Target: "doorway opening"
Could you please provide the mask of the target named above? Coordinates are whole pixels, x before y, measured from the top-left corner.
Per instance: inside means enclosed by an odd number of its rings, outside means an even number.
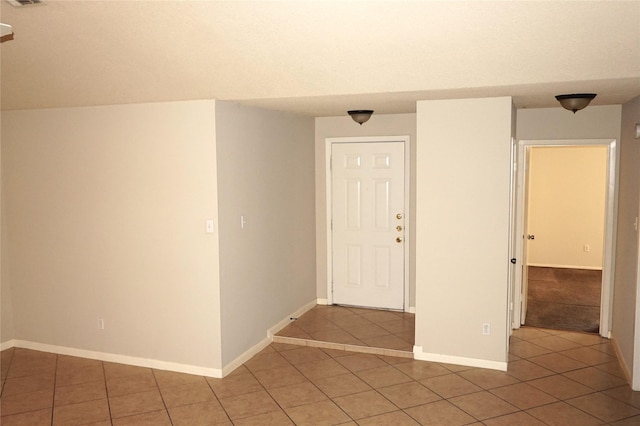
[[[520,141],[518,145],[516,220],[516,236],[521,237],[516,243],[516,276],[513,294],[514,308],[513,328],[523,325],[557,329],[598,333],[609,338],[612,303],[611,297],[613,232],[613,213],[615,186],[615,140],[554,140],[548,141]]]

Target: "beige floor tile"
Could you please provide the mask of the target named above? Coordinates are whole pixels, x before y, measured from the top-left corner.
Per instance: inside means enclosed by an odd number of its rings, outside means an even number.
[[[487,426],[544,426],[545,424],[539,420],[524,412],[517,412],[510,414],[490,419],[484,420],[484,424]]]
[[[42,410],[32,411],[24,413],[5,416],[4,414],[0,422],[3,426],[50,426],[52,419],[52,409],[44,409]]]
[[[255,356],[245,363],[245,365],[250,371],[254,373],[259,371],[272,369],[276,368],[287,367],[291,365],[281,354],[276,352],[272,353],[269,353],[257,355]]]
[[[347,327],[344,328],[348,333],[361,340],[366,342],[366,339],[389,335],[390,335],[390,332],[379,326],[375,324],[369,324],[367,325],[362,325]]]
[[[376,391],[371,390],[360,393],[334,398],[333,401],[346,413],[353,419],[359,419],[398,410],[396,406]]]
[[[285,410],[287,414],[293,421],[297,425],[336,425],[349,422],[351,420],[333,401],[327,400],[290,408]]]
[[[529,360],[520,359],[508,362],[508,373],[512,376],[522,381],[526,381],[557,374],[552,371],[529,361]]]
[[[336,347],[321,347],[321,350],[329,355],[330,357],[335,358],[351,355],[352,355],[352,353],[344,350],[344,345],[340,344],[336,344]]]
[[[521,342],[516,342],[510,345],[510,353],[511,353],[521,358],[526,359],[535,356],[551,353],[552,351],[548,349],[534,344],[528,341],[519,341]]]
[[[170,408],[168,410],[171,421],[173,426],[185,426],[212,425],[230,421],[228,417],[218,401],[215,400],[211,401],[206,401],[193,404]]]
[[[640,409],[640,391],[632,391],[628,384],[621,386],[603,391],[603,393],[621,401],[636,408]]]
[[[236,426],[283,426],[294,425],[294,424],[284,411],[280,411],[282,410],[259,415],[236,420],[232,423]]]
[[[501,416],[519,411],[518,408],[499,398],[487,391],[483,391],[449,399],[447,400],[475,418],[480,420],[484,420],[489,418]]]
[[[139,375],[151,372],[150,368],[141,367],[117,363],[104,362],[103,364],[106,380],[114,379],[119,377]]]
[[[564,338],[559,335],[553,336],[548,336],[530,340],[530,342],[537,345],[550,350],[555,351],[562,351],[566,350],[580,347],[581,345],[577,343],[570,340]]]
[[[542,406],[527,410],[526,412],[534,417],[551,426],[565,426],[569,425],[592,426],[601,425],[602,421],[582,411],[563,402],[558,402],[548,405]]]
[[[558,335],[563,338],[574,342],[584,346],[589,346],[608,342],[608,340],[594,333],[565,332]]]
[[[137,415],[113,419],[113,426],[171,426],[172,424],[168,414],[165,410],[151,412]]]
[[[474,418],[449,402],[444,400],[406,409],[405,412],[422,425],[427,426],[453,426],[468,425],[474,421]]]
[[[157,370],[153,370],[153,374],[159,388],[163,388],[191,384],[199,384],[205,381],[204,377],[196,375],[182,373],[170,371]]]
[[[107,399],[91,401],[57,407],[53,409],[53,426],[64,426],[85,425],[97,422],[105,421],[110,419],[109,406]]]
[[[360,378],[373,388],[376,389],[381,387],[385,387],[401,383],[411,382],[413,379],[403,373],[394,367],[389,365],[360,371],[355,373]]]
[[[201,402],[217,401],[212,390],[206,381],[202,380],[202,381],[195,383],[159,389],[166,407],[170,409],[171,408],[180,406],[189,405]]]
[[[18,360],[12,360],[11,364],[5,373],[7,378],[12,378],[35,375],[46,375],[55,374],[56,368],[56,358],[47,358],[43,360],[33,360],[29,359],[24,361]]]
[[[207,378],[209,384],[218,398],[220,399],[264,390],[263,387],[251,373],[243,373],[245,374],[231,375],[223,379],[213,378]]]
[[[302,347],[297,349],[281,352],[281,355],[286,359],[292,364],[296,366],[300,364],[315,361],[330,359],[329,355],[328,355],[318,348],[310,347]]]
[[[606,422],[612,422],[635,416],[640,415],[640,410],[602,393],[596,393],[574,398],[565,402],[590,414]]]
[[[603,352],[587,347],[582,347],[560,352],[563,355],[574,359],[591,366],[602,364],[615,360],[615,358]]]
[[[57,370],[62,371],[86,367],[101,367],[103,364],[103,362],[99,360],[77,357],[73,356],[62,355],[58,355],[57,360]]]
[[[267,389],[277,388],[283,386],[292,385],[309,381],[299,371],[292,366],[290,365],[285,367],[259,371],[254,373],[255,376],[259,383]]]
[[[7,378],[4,387],[2,396],[40,391],[48,391],[53,390],[55,375],[53,374],[47,374],[45,375],[41,375],[25,376],[13,378]]]
[[[55,386],[58,387],[97,381],[104,380],[104,371],[102,365],[97,365],[93,364],[75,369],[70,369],[66,371],[57,371]]]
[[[483,389],[456,374],[447,375],[429,378],[418,381],[443,398],[450,398],[480,391]]]
[[[352,373],[313,380],[315,385],[331,398],[357,393],[369,390],[372,388]]]
[[[239,395],[221,399],[220,402],[227,413],[232,420],[240,419],[276,411],[281,409],[266,391],[257,392]]]
[[[626,376],[618,361],[617,360],[605,363],[594,366],[598,369],[604,371],[608,373],[624,379],[626,378]]]
[[[312,381],[319,378],[329,377],[348,373],[350,371],[333,359],[332,358],[300,364],[295,367],[305,376]]]
[[[115,378],[107,379],[107,390],[110,397],[131,394],[151,390],[157,388],[156,380],[152,372],[149,370],[141,373],[141,374],[121,376]]]
[[[523,410],[555,402],[557,401],[557,399],[546,393],[526,383],[520,383],[498,388],[491,390],[493,394],[508,402],[522,410]]]
[[[610,426],[636,426],[640,424],[640,416],[636,416],[611,423],[610,422]]]
[[[336,362],[337,361],[350,371],[355,372],[368,369],[379,367],[387,366],[388,364],[376,355],[368,354],[352,354],[342,357],[336,358]]]
[[[401,411],[395,411],[393,412],[379,415],[358,420],[358,424],[361,426],[385,426],[389,425],[400,426],[405,426],[420,425],[415,420],[405,413]]]
[[[269,392],[272,397],[282,408],[288,408],[320,401],[327,399],[326,395],[310,382],[305,382],[299,384],[281,387],[269,390]]]
[[[107,398],[106,386],[104,381],[98,381],[94,382],[90,382],[81,384],[62,387],[57,388],[55,392],[54,400],[55,406],[60,406],[77,403],[94,400]]]
[[[398,407],[402,409],[437,401],[441,399],[439,396],[419,383],[414,381],[407,383],[403,383],[377,389],[379,392]]]
[[[386,348],[399,350],[412,351],[413,349],[413,344],[410,343],[399,337],[395,335],[385,335],[385,336],[365,338],[360,340],[365,342],[368,346],[380,348]]]
[[[155,390],[113,397],[109,398],[111,413],[112,418],[117,418],[135,415],[165,409],[159,390],[155,389]]]
[[[579,370],[572,371],[562,374],[565,376],[573,380],[583,384],[593,389],[600,391],[620,386],[626,384],[625,380],[617,376],[612,375],[608,373],[593,367],[589,367]]]
[[[542,329],[527,327],[526,326],[518,329],[513,330],[513,335],[511,336],[522,340],[530,340],[549,336],[550,334]]]
[[[486,369],[475,368],[473,369],[467,370],[457,373],[462,377],[471,382],[485,389],[490,389],[517,383],[520,381],[506,372]]]
[[[587,365],[574,359],[563,355],[559,353],[552,353],[529,358],[528,360],[534,363],[557,373],[562,373],[587,367]]]
[[[49,408],[53,407],[53,390],[46,391],[40,391],[28,393],[3,396],[0,401],[0,413],[4,416]]]
[[[313,339],[327,342],[331,342],[343,344],[348,344],[362,346],[367,346],[364,342],[356,338],[344,330],[342,329],[336,329],[334,330],[329,330],[317,331],[309,333]]]
[[[592,388],[587,387],[582,384],[561,375],[556,375],[534,380],[527,382],[528,384],[537,388],[542,391],[555,397],[561,400],[572,398],[594,392]]]
[[[273,341],[270,346],[277,352],[284,352],[290,350],[298,349],[302,346],[299,345],[286,343],[280,343]]]

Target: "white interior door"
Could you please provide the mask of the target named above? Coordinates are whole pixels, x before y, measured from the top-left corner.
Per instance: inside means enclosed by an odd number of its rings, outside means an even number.
[[[524,177],[523,181],[524,189],[523,212],[522,213],[524,230],[522,248],[522,260],[521,313],[521,325],[525,325],[528,301],[528,247],[530,242],[534,241],[535,236],[531,232],[529,224],[529,191],[530,181],[529,177],[530,155],[530,148],[526,147],[524,150]]]
[[[358,306],[393,309],[404,309],[405,197],[404,142],[368,142],[364,143],[333,143],[331,148],[332,232],[332,277],[333,303]]]

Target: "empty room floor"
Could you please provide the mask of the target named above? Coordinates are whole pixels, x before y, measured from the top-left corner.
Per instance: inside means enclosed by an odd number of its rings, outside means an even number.
[[[626,383],[610,342],[596,335],[525,327],[515,331],[511,339],[509,371],[505,372],[414,360],[403,357],[316,347],[313,340],[305,340],[306,346],[274,342],[223,380],[14,348],[1,352],[2,389],[1,416],[3,426],[74,425],[305,425],[390,425],[640,425],[640,392],[632,392]]]

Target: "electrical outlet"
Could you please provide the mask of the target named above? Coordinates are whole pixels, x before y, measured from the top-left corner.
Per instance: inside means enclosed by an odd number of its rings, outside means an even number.
[[[97,323],[97,325],[98,329],[103,330],[104,330],[105,326],[104,319],[102,318],[98,318]]]
[[[490,323],[486,322],[482,324],[482,334],[485,335],[490,335],[491,333],[490,327]]]

